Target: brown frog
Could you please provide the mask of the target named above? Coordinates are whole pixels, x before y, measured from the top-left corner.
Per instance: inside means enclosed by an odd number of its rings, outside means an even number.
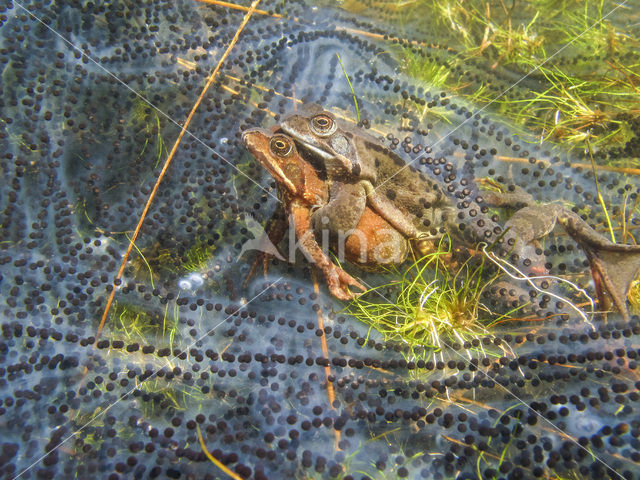
[[[358,204],[359,198],[346,198],[335,213],[345,218],[357,216],[354,227],[343,230],[337,223],[327,228],[315,213],[326,207],[332,189],[335,197],[348,195],[348,189],[321,179],[316,171],[297,151],[294,141],[287,136],[260,129],[252,129],[244,132],[242,137],[245,144],[254,157],[267,169],[277,182],[279,197],[292,223],[301,249],[311,263],[321,270],[333,295],[341,299],[351,299],[355,296],[349,289],[349,285],[364,290],[363,286],[349,274],[332,262],[318,242],[325,232],[330,233],[323,240],[335,245],[339,241],[345,260],[365,266],[375,266],[380,264],[402,262],[406,256],[408,247],[406,238],[381,216],[370,208],[359,209],[356,216],[348,206]],[[286,219],[282,216],[270,225],[271,241],[277,245],[284,237]]]
[[[435,238],[443,233],[444,227],[455,224],[455,210],[450,199],[445,195],[439,182],[426,176],[412,167],[408,167],[403,159],[363,130],[336,117],[316,104],[310,104],[284,117],[279,126],[282,131],[294,139],[303,155],[314,161],[330,181],[340,183],[340,188],[349,190],[349,195],[342,196],[332,195],[325,211],[329,213],[328,217],[333,221],[330,214],[343,200],[361,197],[367,199],[358,203],[361,211],[368,205],[382,216],[407,238]]]
[[[284,117],[279,127],[295,140],[303,155],[313,157],[336,187],[332,188],[327,204],[321,211],[326,223],[345,225],[345,221],[357,224],[357,212],[369,206],[408,238],[432,238],[444,229],[457,235],[460,222],[452,202],[443,192],[443,186],[437,181],[407,165],[402,158],[360,128],[338,118],[318,105],[312,103]],[[521,207],[503,227],[504,249],[509,249],[519,257],[534,260],[529,270],[531,274],[546,274],[544,257],[538,253],[536,241],[552,231],[556,223],[560,223],[585,252],[590,263],[597,294],[602,308],[607,305],[604,292],[608,293],[618,310],[627,318],[626,297],[628,290],[640,267],[640,246],[615,244],[595,231],[575,213],[556,205],[538,205],[529,197],[483,192],[483,202],[496,206],[509,207]],[[480,205],[472,206],[467,211],[478,218],[467,222],[478,241],[495,227]],[[365,195],[366,201],[358,200],[349,219],[335,218],[334,213],[343,202],[351,202]]]

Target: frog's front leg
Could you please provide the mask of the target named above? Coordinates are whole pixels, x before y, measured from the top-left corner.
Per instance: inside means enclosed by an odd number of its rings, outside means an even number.
[[[406,238],[417,238],[419,234],[406,212],[401,211],[386,197],[375,190],[370,182],[365,180],[352,183],[333,182],[328,203],[314,212],[312,218],[313,228],[319,236],[323,232],[329,232],[332,240],[348,237],[349,233],[355,231],[368,205],[394,229]]]
[[[297,201],[293,201],[290,207],[290,212],[293,218],[295,230],[300,247],[306,255],[309,261],[322,271],[324,275],[331,293],[338,298],[344,300],[352,300],[356,295],[349,291],[348,287],[353,286],[364,291],[366,288],[345,271],[334,264],[330,259],[322,250],[318,244],[311,226],[311,217],[309,207]]]
[[[420,233],[412,222],[410,216],[405,212],[397,208],[393,202],[380,191],[375,189],[371,183],[367,181],[362,181],[361,183],[366,193],[369,205],[397,230],[403,234],[407,238],[411,239],[420,237]]]
[[[331,187],[329,201],[323,206],[314,211],[312,217],[312,225],[315,232],[320,235],[323,232],[329,232],[331,237],[341,236],[343,237],[357,226],[366,208],[367,201],[366,190],[362,182],[350,183],[334,182]]]
[[[366,188],[362,181],[352,184],[343,184],[336,181],[331,189],[329,202],[324,206],[316,210],[312,215],[312,225],[317,237],[325,248],[327,240],[338,254],[339,258],[344,258],[361,266],[373,267],[393,263],[401,263],[406,257],[408,249],[407,240],[403,234],[397,230],[382,216],[367,205]]]

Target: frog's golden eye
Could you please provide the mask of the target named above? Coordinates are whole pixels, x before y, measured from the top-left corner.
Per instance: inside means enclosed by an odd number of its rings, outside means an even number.
[[[318,114],[312,118],[311,123],[311,128],[313,132],[320,136],[326,136],[330,135],[335,132],[337,126],[333,118],[326,114]]]
[[[270,144],[270,148],[272,152],[276,155],[280,157],[286,157],[290,155],[293,151],[293,142],[287,137],[280,135],[276,135],[271,139]]]

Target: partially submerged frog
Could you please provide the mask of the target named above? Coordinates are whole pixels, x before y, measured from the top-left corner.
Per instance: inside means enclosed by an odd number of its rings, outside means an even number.
[[[486,214],[488,208],[469,201],[466,218],[458,209],[451,198],[446,194],[444,184],[409,165],[400,156],[363,130],[323,109],[319,105],[311,104],[284,116],[277,128],[293,138],[303,156],[313,159],[313,163],[330,181],[340,185],[340,189],[349,189],[349,195],[337,196],[333,188],[325,211],[331,225],[334,212],[341,202],[358,197],[366,197],[366,201],[359,201],[357,208],[361,210],[369,206],[390,223],[407,238],[423,241],[435,241],[447,232],[456,243],[503,242],[506,250],[514,250],[519,257],[524,258],[525,249],[522,242],[517,242],[512,233],[506,232]],[[544,265],[544,258],[536,255],[534,263]],[[357,222],[357,218],[352,218],[351,223]]]
[[[369,207],[391,224],[408,239],[432,237],[444,229],[454,235],[458,234],[461,221],[451,199],[445,195],[443,185],[406,164],[403,159],[365,131],[336,117],[316,104],[310,104],[284,117],[278,128],[293,138],[303,155],[313,158],[333,185],[327,204],[321,211],[327,223],[345,225],[345,218],[336,218],[334,211],[348,209],[344,204],[351,204],[351,216],[346,220],[352,224],[358,221],[358,213]],[[532,198],[486,195],[494,206],[512,206],[518,203],[520,207],[502,229],[487,216],[483,200],[467,209],[469,216],[478,217],[464,223],[470,227],[478,242],[495,233],[503,236],[502,248],[516,254],[516,258],[534,260],[528,271],[537,275],[546,273],[544,258],[536,247],[536,240],[551,232],[556,223],[560,223],[585,252],[590,264],[601,309],[606,306],[604,291],[608,293],[618,310],[627,318],[626,298],[628,290],[640,267],[640,246],[616,244],[596,232],[576,214],[557,205],[536,205]]]
[[[336,117],[316,104],[310,104],[284,117],[279,126],[282,131],[293,138],[305,157],[313,158],[329,181],[339,183],[341,189],[349,189],[349,195],[341,197],[331,194],[330,205],[325,209],[329,218],[333,209],[344,199],[360,197],[367,200],[359,202],[359,209],[364,210],[365,206],[369,206],[382,216],[407,238],[436,237],[443,232],[442,227],[453,226],[455,211],[451,201],[444,193],[440,183],[407,165],[405,161],[375,138],[364,131]]]
[[[261,129],[252,129],[244,132],[242,138],[249,151],[276,180],[280,199],[293,224],[300,247],[311,263],[321,270],[333,295],[341,299],[351,299],[355,296],[349,289],[350,285],[364,290],[363,286],[349,274],[333,263],[318,243],[317,237],[322,237],[322,230],[333,236],[342,232],[342,238],[326,239],[333,243],[340,241],[345,260],[365,266],[373,266],[384,263],[397,263],[403,261],[408,251],[407,239],[371,208],[358,209],[355,225],[344,230],[336,223],[329,229],[321,219],[322,213],[315,215],[326,206],[330,195],[329,189],[335,187],[334,196],[348,195],[348,190],[344,190],[321,179],[311,164],[298,154],[294,141],[285,135],[277,134]],[[281,215],[276,223],[271,222],[271,241],[277,245],[282,239],[287,226],[281,223],[287,219]],[[354,217],[349,207],[359,202],[356,197],[344,201],[336,210],[336,217]]]

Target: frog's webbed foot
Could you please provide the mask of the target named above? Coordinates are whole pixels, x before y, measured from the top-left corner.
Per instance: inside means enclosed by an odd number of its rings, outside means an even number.
[[[532,256],[528,249],[528,245],[534,245],[535,240],[543,237],[552,231],[556,222],[560,223],[571,237],[579,244],[585,253],[590,264],[596,291],[601,308],[606,308],[607,303],[604,292],[608,293],[613,303],[626,319],[629,315],[626,305],[626,297],[631,283],[635,278],[640,267],[640,246],[613,243],[597,232],[575,213],[557,205],[529,205],[515,212],[511,219],[505,225],[505,229],[512,229],[518,241],[523,243],[519,248],[524,256]]]
[[[586,255],[589,261],[600,306],[606,305],[604,290],[608,293],[613,303],[626,320],[629,316],[626,304],[627,293],[640,268],[640,246],[614,243],[598,233],[573,212],[566,211],[559,215],[558,220],[575,241],[579,243]]]
[[[518,240],[528,244],[547,235],[552,231],[559,216],[565,209],[557,205],[548,204],[546,205],[535,205],[527,206],[516,211],[510,219],[505,224],[505,229],[511,229],[517,236]]]
[[[286,261],[286,259],[275,247],[274,250],[267,249],[264,251],[259,251],[253,263],[252,264],[243,284],[243,288],[247,287],[251,279],[256,273],[259,267],[262,266],[264,277],[266,278],[268,274],[269,263],[272,258],[276,258],[282,261]]]
[[[272,216],[267,223],[265,230],[259,238],[255,240],[250,240],[245,243],[239,256],[242,256],[243,252],[249,250],[257,250],[258,253],[243,283],[243,288],[246,288],[249,282],[256,272],[258,268],[262,265],[265,278],[267,276],[268,270],[269,260],[274,257],[284,261],[285,258],[279,250],[277,246],[283,238],[288,227],[286,217],[286,213],[281,203],[278,206]]]
[[[364,292],[366,288],[349,274],[341,268],[333,264],[326,266],[323,270],[327,283],[329,289],[334,296],[342,300],[351,300],[360,294],[349,291],[349,286],[356,287]]]
[[[247,288],[250,280],[252,279],[260,265],[262,264],[263,268],[264,276],[266,277],[268,273],[268,263],[270,256],[261,252],[260,252],[252,264],[243,284],[243,288]]]

